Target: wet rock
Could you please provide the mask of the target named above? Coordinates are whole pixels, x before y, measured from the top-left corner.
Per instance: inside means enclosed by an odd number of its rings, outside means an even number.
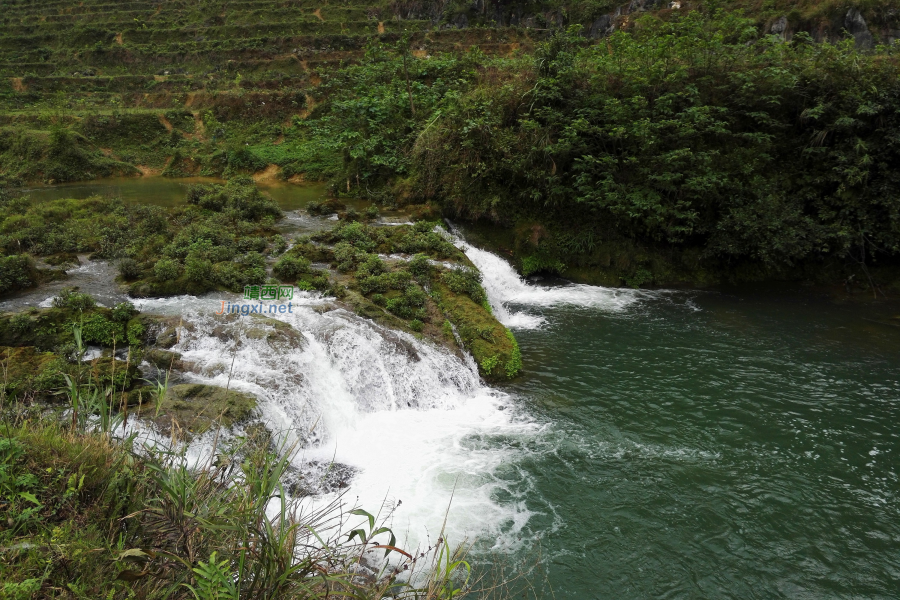
[[[358,470],[343,463],[325,463],[317,461],[312,461],[303,464],[301,469],[293,469],[288,473],[286,489],[293,496],[309,496],[330,493],[346,488]]]
[[[346,210],[346,205],[338,200],[336,199],[330,198],[318,203],[312,203],[307,206],[307,211],[312,215],[318,215],[322,216],[334,214]]]
[[[221,322],[214,327],[211,334],[221,341],[228,342],[239,341],[243,338],[253,340],[264,340],[273,348],[279,350],[294,350],[304,348],[306,341],[305,337],[288,323],[258,314],[251,314],[251,322],[239,323],[239,315],[233,314],[227,314],[222,316]]]
[[[143,342],[149,346],[155,346],[159,348],[167,349],[172,347],[179,341],[179,335],[178,330],[182,327],[189,330],[193,330],[193,325],[189,323],[184,322],[181,317],[152,315],[143,314],[137,318],[144,327]]]
[[[399,353],[405,354],[412,362],[418,362],[421,360],[417,351],[413,345],[406,340],[402,338],[393,331],[388,330],[383,333],[383,339],[395,349]]]
[[[182,370],[184,366],[181,360],[182,355],[180,353],[156,348],[147,351],[144,357],[146,361],[160,369],[167,370],[175,369]]]
[[[174,426],[179,432],[194,434],[203,433],[215,424],[228,428],[248,420],[252,415],[256,406],[256,399],[253,395],[204,384],[182,384],[169,387],[162,400],[157,403],[154,416],[150,419],[163,434],[170,435]]]
[[[857,8],[851,8],[847,13],[844,20],[844,27],[849,34],[854,38],[857,48],[864,49],[873,49],[875,44],[874,38],[868,28],[865,20]]]
[[[260,315],[253,315],[254,320],[258,322],[247,329],[245,335],[250,339],[265,339],[269,346],[281,351],[302,349],[306,344],[306,338],[288,323]]]

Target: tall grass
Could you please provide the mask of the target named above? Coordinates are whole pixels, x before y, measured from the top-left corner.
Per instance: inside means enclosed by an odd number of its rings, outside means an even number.
[[[122,436],[123,414],[117,407],[115,389],[67,378],[68,410],[48,415],[43,409],[16,404],[5,407],[0,432],[0,507],[3,529],[0,533],[0,598],[58,597],[113,598],[279,599],[340,597],[351,598],[458,598],[468,593],[471,570],[465,559],[465,547],[451,547],[442,533],[435,546],[410,552],[397,546],[393,532],[385,525],[391,513],[376,516],[337,497],[322,506],[290,495],[285,487],[297,449],[276,443],[269,432],[241,437],[222,445],[213,460],[190,461],[185,446],[165,448],[138,443],[136,435]]]

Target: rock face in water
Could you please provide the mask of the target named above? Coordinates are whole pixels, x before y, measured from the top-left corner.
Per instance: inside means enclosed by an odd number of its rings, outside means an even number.
[[[195,384],[182,384],[169,387],[158,407],[152,404],[143,411],[162,433],[170,435],[174,426],[180,431],[195,434],[203,433],[215,423],[228,427],[247,420],[251,417],[256,406],[256,398],[252,395],[211,385]],[[153,389],[148,386],[132,390],[129,395],[129,404],[145,404],[154,398]]]

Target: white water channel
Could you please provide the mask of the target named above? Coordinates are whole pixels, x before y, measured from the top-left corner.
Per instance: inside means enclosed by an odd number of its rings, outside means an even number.
[[[293,464],[305,479],[305,488],[326,490],[315,502],[326,503],[342,492],[346,501],[374,513],[394,511],[390,524],[403,547],[413,549],[434,543],[446,518],[446,534],[452,543],[479,540],[488,547],[509,551],[529,542],[522,529],[532,516],[524,502],[530,483],[517,464],[525,459],[547,426],[527,416],[516,399],[481,382],[474,362],[402,332],[391,331],[330,304],[329,299],[302,292],[291,304],[291,312],[264,315],[292,325],[303,336],[287,343],[272,343],[259,329],[276,331],[253,316],[215,315],[223,303],[236,298],[221,295],[143,300],[136,303],[143,312],[182,317],[179,342],[171,349],[182,354],[187,381],[228,387],[257,396],[261,421],[272,431],[301,446]],[[618,311],[638,300],[637,292],[576,285],[537,287],[524,282],[505,260],[455,239],[481,271],[492,308],[500,320],[509,327],[538,327],[544,320],[539,316],[510,310],[508,305],[542,307],[565,303]],[[188,454],[198,460],[210,451],[209,436],[196,439]],[[344,477],[344,490],[334,491],[334,473]]]
[[[453,235],[452,240],[467,256],[482,274],[484,287],[494,313],[498,320],[511,329],[535,329],[546,323],[544,318],[527,311],[527,307],[540,308],[563,305],[577,306],[610,312],[618,312],[633,304],[648,293],[646,291],[575,284],[553,285],[534,285],[525,281],[506,260],[492,253],[470,245],[457,235]],[[526,311],[516,311],[511,306],[522,308]]]
[[[299,441],[302,448],[294,461],[312,489],[333,463],[348,474],[344,499],[376,514],[396,507],[391,525],[405,547],[414,548],[436,541],[447,514],[447,536],[453,541],[491,539],[495,547],[507,549],[519,543],[518,532],[531,516],[522,502],[497,502],[497,495],[515,493],[495,471],[520,459],[519,444],[498,444],[491,440],[532,438],[542,427],[521,414],[512,398],[481,383],[474,363],[406,334],[385,329],[342,309],[323,310],[326,299],[305,294],[291,303],[292,313],[270,315],[293,326],[304,338],[298,343],[274,344],[259,335],[260,319],[244,316],[223,325],[223,317],[216,314],[222,299],[185,297],[141,301],[138,308],[149,313],[176,314],[184,318],[180,342],[172,349],[182,354],[189,381],[217,385],[254,394],[259,400],[260,417],[270,430]],[[320,500],[327,503],[336,492],[330,492]]]

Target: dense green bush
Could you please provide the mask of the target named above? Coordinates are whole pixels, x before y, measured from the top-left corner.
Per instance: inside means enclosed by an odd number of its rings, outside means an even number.
[[[93,343],[105,346],[112,346],[116,345],[121,346],[127,343],[127,339],[125,333],[125,329],[122,323],[109,320],[104,316],[98,313],[94,313],[86,318],[81,323],[82,336],[85,343]]]
[[[0,257],[0,295],[30,287],[36,284],[36,270],[32,259],[26,255],[12,255]]]
[[[480,272],[471,268],[462,267],[461,268],[444,271],[441,275],[441,279],[454,293],[467,295],[478,304],[484,304],[488,301],[486,295],[481,285],[482,278]]]
[[[118,262],[117,268],[120,275],[124,280],[129,281],[136,279],[141,276],[142,272],[140,265],[137,261],[131,258],[124,258]]]
[[[289,256],[283,256],[277,261],[273,267],[273,274],[283,281],[295,281],[299,275],[309,272],[311,264],[309,260],[303,257]]]
[[[97,305],[93,297],[86,293],[77,292],[74,288],[64,288],[53,300],[53,306],[59,308],[63,308],[75,311],[83,312],[93,308]]]
[[[433,126],[418,139],[415,151],[420,195],[448,200],[451,210],[469,217],[486,217],[508,223],[531,218],[571,233],[591,232],[599,239],[634,239],[650,244],[700,248],[702,258],[720,264],[748,260],[773,269],[827,256],[890,257],[900,252],[900,180],[897,176],[900,84],[894,56],[867,55],[854,50],[853,43],[815,44],[801,34],[788,44],[760,34],[754,23],[737,15],[694,11],[664,20],[647,14],[631,32],[618,32],[601,45],[589,45],[574,31],[559,33],[537,50],[533,65],[519,77],[481,83],[447,104]],[[566,253],[558,250],[538,267],[551,265]]]
[[[155,263],[153,271],[155,276],[158,280],[163,282],[175,280],[180,276],[181,268],[178,262],[172,259],[166,258],[162,258]]]
[[[188,203],[216,212],[234,212],[239,219],[251,221],[258,221],[266,217],[280,218],[282,214],[276,203],[268,197],[261,193],[250,177],[237,177],[232,179],[225,185],[210,184],[192,186],[189,190],[187,198]]]

